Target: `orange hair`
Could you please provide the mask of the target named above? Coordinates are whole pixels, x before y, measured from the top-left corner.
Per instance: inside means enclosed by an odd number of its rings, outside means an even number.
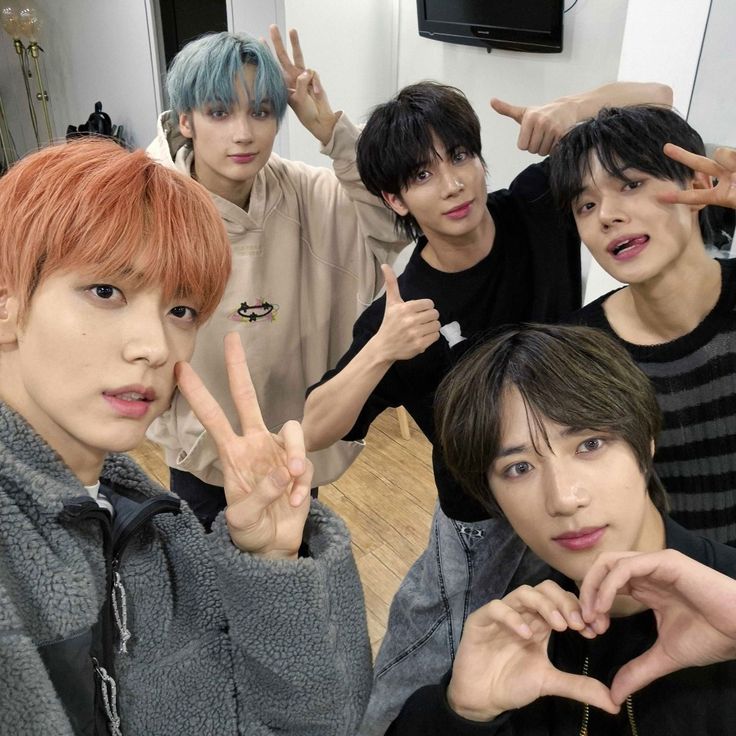
[[[141,286],[160,285],[166,299],[182,297],[193,300],[201,322],[209,317],[220,302],[230,270],[232,251],[221,219],[207,191],[189,178],[152,161],[142,150],[130,152],[109,141],[90,139],[51,146],[30,155],[13,166],[0,182],[0,285],[18,298],[21,319],[35,290],[44,279],[57,271],[84,270],[109,278],[135,273]]]

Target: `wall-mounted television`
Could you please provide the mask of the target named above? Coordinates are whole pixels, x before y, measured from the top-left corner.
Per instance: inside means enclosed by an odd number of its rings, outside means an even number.
[[[563,22],[564,0],[417,0],[419,36],[454,43],[486,47],[489,51],[493,48],[530,52],[559,53],[563,48]]]

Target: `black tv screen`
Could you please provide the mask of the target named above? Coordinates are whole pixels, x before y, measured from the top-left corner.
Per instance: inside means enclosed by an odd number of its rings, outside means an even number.
[[[418,26],[420,36],[448,42],[520,51],[556,53],[563,50],[563,22],[564,0],[417,0]]]

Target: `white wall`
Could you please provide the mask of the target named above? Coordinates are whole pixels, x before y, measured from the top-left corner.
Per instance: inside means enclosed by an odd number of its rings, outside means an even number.
[[[416,5],[415,0],[400,0],[399,87],[417,80],[431,78],[457,86],[465,92],[480,117],[484,155],[489,166],[491,189],[505,186],[526,165],[539,158],[516,149],[517,127],[513,121],[498,116],[489,106],[490,97],[498,97],[519,105],[537,105],[564,95],[585,90],[616,79],[627,3],[621,0],[579,0],[576,6],[565,15],[564,50],[561,54],[536,54],[494,50],[489,55],[485,49],[444,43],[419,37],[417,30]]]
[[[144,146],[155,136],[155,122],[160,109],[160,83],[150,0],[33,0],[43,17],[43,27],[40,45],[45,49],[44,60],[45,74],[56,137],[63,137],[68,124],[77,125],[86,121],[97,100],[102,100],[104,111],[111,116],[113,124],[124,125],[133,144]],[[14,92],[13,113],[8,112],[13,133],[31,125],[22,99]],[[33,148],[32,136],[26,133],[24,151]],[[15,55],[12,44],[4,33],[2,43]],[[40,129],[45,130],[39,105],[37,111]],[[16,75],[22,86],[20,71],[10,70]]]
[[[364,121],[372,107],[390,97],[396,90],[396,44],[398,40],[396,22],[398,0],[308,0],[285,0],[285,22],[281,29],[296,28],[299,32],[306,64],[318,71],[333,108],[344,110],[356,123]],[[289,116],[289,156],[317,165],[326,165],[326,160],[319,152],[318,145],[312,136],[305,131],[290,111]]]
[[[481,120],[484,152],[490,171],[489,185],[496,188],[506,185],[523,167],[538,158],[516,150],[516,123],[499,117],[489,108],[489,100],[493,95],[520,104],[539,104],[563,95],[581,91],[616,79],[627,6],[626,0],[581,0],[565,17],[565,51],[561,54],[534,54],[495,50],[490,55],[484,49],[444,43],[418,37],[416,0],[404,0],[285,0],[285,26],[299,28],[307,63],[319,71],[334,107],[345,109],[355,120],[364,121],[373,106],[385,100],[406,84],[423,79],[436,79],[459,87],[467,94]],[[291,119],[289,135],[289,150],[292,157],[323,164],[312,139]]]

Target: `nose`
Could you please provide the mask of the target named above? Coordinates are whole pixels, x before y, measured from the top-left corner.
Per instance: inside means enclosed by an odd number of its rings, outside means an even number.
[[[247,111],[242,111],[232,117],[234,118],[233,122],[234,126],[233,131],[233,141],[237,143],[248,143],[252,141],[253,137],[250,117]]]
[[[606,230],[616,224],[625,222],[627,218],[618,198],[609,196],[602,199],[598,208],[598,215],[603,229]]]
[[[450,166],[444,165],[441,169],[442,184],[443,190],[443,196],[447,198],[454,196],[463,191],[464,185],[458,174],[457,170]]]
[[[167,333],[162,318],[158,315],[147,314],[142,316],[133,323],[129,332],[124,341],[123,356],[126,361],[133,363],[146,363],[153,368],[166,364],[170,354],[170,348]]]
[[[546,468],[545,506],[549,516],[570,516],[589,504],[590,496],[585,483],[575,474],[562,465]]]

